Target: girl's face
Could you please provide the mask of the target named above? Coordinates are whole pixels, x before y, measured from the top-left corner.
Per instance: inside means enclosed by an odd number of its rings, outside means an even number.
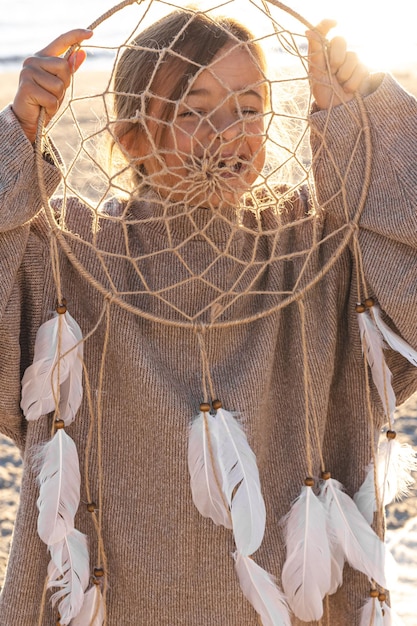
[[[236,204],[244,193],[248,191],[261,172],[265,159],[265,117],[268,100],[267,86],[260,68],[246,47],[229,44],[218,53],[211,64],[196,75],[181,101],[176,103],[173,117],[167,122],[163,122],[160,115],[165,103],[164,99],[152,98],[144,149],[140,149],[140,160],[144,165],[149,183],[163,197],[171,201],[203,206],[218,207]]]

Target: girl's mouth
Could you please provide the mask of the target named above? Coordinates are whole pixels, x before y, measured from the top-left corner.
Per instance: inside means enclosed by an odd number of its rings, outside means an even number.
[[[243,164],[241,160],[235,161],[226,161],[222,160],[218,162],[218,169],[223,171],[218,174],[224,178],[235,176],[236,174],[240,174],[243,169]]]

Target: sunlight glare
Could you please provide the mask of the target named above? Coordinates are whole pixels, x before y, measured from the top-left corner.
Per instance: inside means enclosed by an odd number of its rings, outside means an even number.
[[[315,24],[323,18],[337,19],[338,25],[328,36],[342,35],[347,41],[349,48],[355,50],[362,62],[366,64],[371,70],[394,70],[417,62],[417,39],[414,21],[415,10],[413,0],[395,0],[392,5],[373,0],[350,0],[350,2],[334,2],[334,0],[317,0],[312,2],[305,0],[292,0],[291,6],[296,8]]]

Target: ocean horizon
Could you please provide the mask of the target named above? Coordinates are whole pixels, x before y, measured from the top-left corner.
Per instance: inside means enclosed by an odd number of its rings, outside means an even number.
[[[314,24],[324,17],[336,18],[338,25],[337,31],[347,39],[350,48],[357,51],[361,59],[373,70],[384,70],[417,63],[417,40],[411,20],[407,19],[407,10],[411,0],[397,0],[395,10],[382,17],[378,0],[368,0],[365,8],[362,0],[351,0],[348,7],[330,0],[290,0],[286,3]],[[118,3],[114,0],[39,0],[35,3],[31,0],[0,0],[0,72],[17,71],[25,58],[37,52],[62,33],[77,27],[87,27],[99,17]],[[151,3],[138,1],[114,15],[98,28],[91,42],[94,46],[89,55],[92,69],[107,69],[115,55],[103,48],[109,45],[115,48],[128,38],[131,31],[146,7],[150,7],[148,23],[174,8],[175,4],[162,1]],[[251,3],[238,4],[238,0],[197,0],[200,7],[207,8],[219,7],[226,14],[235,8],[235,15],[253,29],[261,13],[261,9],[250,9]],[[366,16],[358,22],[357,17],[365,11],[371,11],[374,6],[372,22],[366,23]],[[302,34],[306,28],[300,23],[292,21],[292,27]],[[288,17],[282,10],[275,14],[285,24]],[[192,4],[192,0],[177,0],[182,7]],[[261,0],[251,0],[252,5],[256,2],[261,5]],[[386,38],[389,27],[390,39]]]

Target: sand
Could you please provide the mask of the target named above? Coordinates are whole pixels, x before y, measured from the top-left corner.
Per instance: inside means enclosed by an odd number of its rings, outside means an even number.
[[[398,611],[402,617],[406,626],[417,626],[415,606],[415,590],[417,583],[417,493],[415,489],[408,498],[401,502],[395,503],[390,506],[387,513],[388,530],[388,540],[393,552],[399,563],[399,582],[393,594]],[[17,448],[6,438],[0,436],[0,586],[3,580],[18,502],[21,473],[21,461]],[[417,397],[404,405],[399,411],[396,427],[404,442],[412,444],[417,450]],[[107,84],[108,74],[101,72],[80,71],[77,77],[77,83],[80,93],[87,93],[89,89],[98,94]],[[61,124],[55,135],[55,139],[60,146],[65,163],[75,154],[71,139],[74,135],[73,121],[69,118]],[[91,133],[97,126],[97,116],[102,105],[102,100],[92,103],[84,99],[77,106],[77,116],[83,127],[87,125]],[[18,83],[18,73],[13,73],[0,74],[0,109],[12,101]],[[407,90],[417,96],[417,64],[405,67],[399,72],[395,72],[395,76]]]

